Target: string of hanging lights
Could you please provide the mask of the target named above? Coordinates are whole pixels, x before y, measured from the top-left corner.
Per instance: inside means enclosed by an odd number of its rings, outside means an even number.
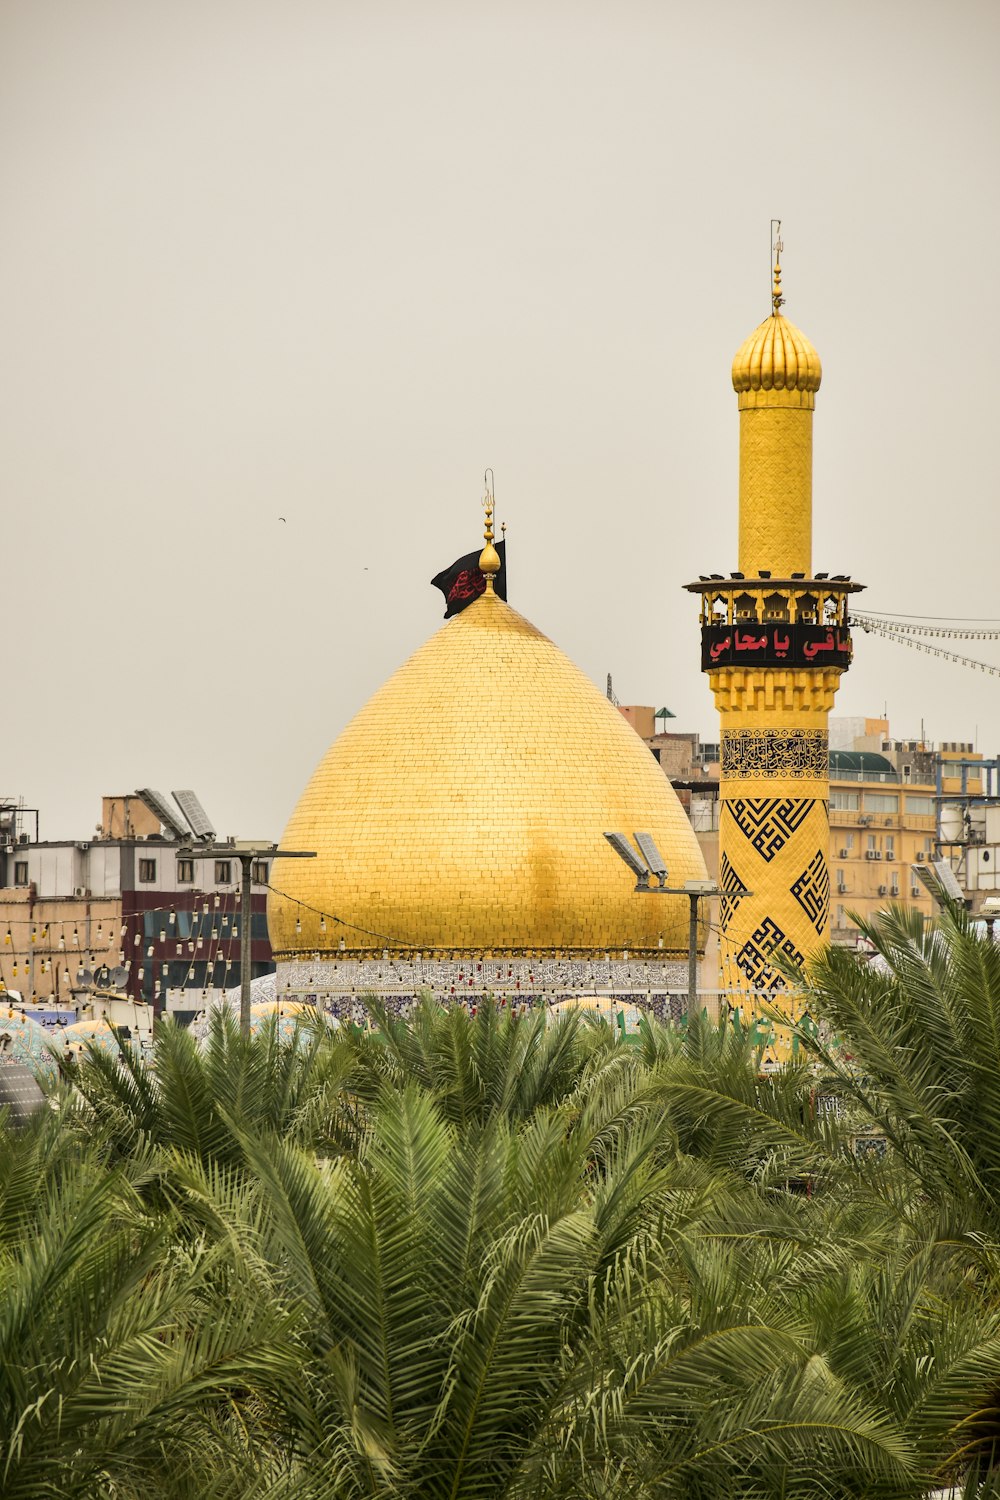
[[[875,617],[855,614],[850,617],[850,623],[859,627],[867,633],[874,633],[886,639],[989,675],[1000,677],[1000,666],[974,659],[929,643],[919,637],[924,634],[949,638],[968,638],[960,631],[939,630],[930,628],[923,630],[902,623]],[[1000,639],[1000,632],[978,634],[971,633],[971,638],[984,639]]]
[[[896,619],[866,612],[851,613],[850,623],[864,629],[885,630],[890,629],[901,634],[909,634],[935,638],[989,640],[1000,640],[1000,626],[989,629],[958,621],[947,624],[935,621],[931,622],[909,618]]]
[[[107,968],[107,955],[117,947],[119,965],[126,964],[125,946],[132,920],[152,918],[153,928],[159,921],[159,943],[176,942],[174,961],[187,954],[188,964],[179,988],[190,988],[196,965],[203,962],[214,975],[219,965],[224,965],[224,984],[239,967],[239,960],[224,951],[223,944],[240,942],[236,921],[242,897],[238,889],[231,892],[213,892],[200,897],[194,909],[182,906],[179,919],[176,904],[139,908],[121,914],[120,919],[110,915],[96,919],[96,930],[87,931],[88,919],[82,919],[85,930],[81,935],[79,920],[71,924],[54,919],[9,917],[0,947],[0,983],[7,985],[4,963],[13,958],[10,977],[17,980],[23,968],[26,978],[30,971],[32,958],[37,958],[37,973],[44,974],[53,970],[53,959],[76,952],[79,967]],[[155,960],[155,944],[139,930],[132,935],[133,956],[138,960],[138,979],[141,987],[145,977],[145,962]],[[166,981],[170,966],[160,958],[161,980]],[[233,911],[223,908],[223,897],[232,895]],[[15,928],[31,927],[26,939],[15,932]],[[71,986],[71,974],[67,965],[63,976],[66,984]],[[203,931],[211,915],[211,932]],[[190,931],[185,934],[180,928],[187,925],[190,918]],[[207,997],[207,987],[203,986],[202,997]]]
[[[404,939],[360,926],[332,913],[325,912],[281,890],[269,882],[265,882],[267,889],[277,896],[294,903],[297,909],[295,928],[296,934],[300,935],[302,930],[301,913],[306,912],[320,917],[319,932],[324,935],[328,929],[328,924],[336,925],[357,933],[379,939],[387,946],[393,949],[420,952],[423,946]]]

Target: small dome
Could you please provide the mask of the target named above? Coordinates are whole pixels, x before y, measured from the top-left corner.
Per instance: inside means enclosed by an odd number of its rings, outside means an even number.
[[[678,797],[648,748],[612,704],[552,642],[496,595],[487,592],[431,637],[380,689],[329,749],[293,813],[282,842],[287,847],[317,852],[314,859],[279,861],[267,911],[272,947],[279,958],[312,951],[370,953],[387,947],[461,953],[626,951],[669,957],[687,950],[687,898],[636,895],[633,877],[603,836],[606,831],[649,831],[667,861],[672,885],[706,876],[700,847]]]
[[[744,341],[734,358],[732,368],[732,382],[737,393],[782,391],[814,394],[820,388],[822,369],[818,353],[802,332],[793,324],[779,313],[769,317]]]

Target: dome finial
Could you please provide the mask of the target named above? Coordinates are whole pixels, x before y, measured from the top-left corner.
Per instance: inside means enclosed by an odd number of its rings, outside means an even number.
[[[781,220],[771,219],[771,233],[773,262],[772,315],[778,316],[785,299],[781,291],[781,275],[780,256],[783,249],[783,243],[780,237]]]
[[[494,512],[493,473],[492,468],[487,468],[484,475],[486,493],[483,502],[485,513],[485,545],[479,557],[479,569],[486,577],[486,594],[494,594],[494,577],[500,570],[501,560],[494,544],[493,518]]]

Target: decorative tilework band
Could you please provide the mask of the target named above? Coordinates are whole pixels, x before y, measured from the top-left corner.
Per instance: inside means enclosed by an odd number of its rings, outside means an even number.
[[[720,976],[722,988],[775,994],[788,984],[787,964],[798,965],[826,940],[828,931],[830,883],[826,854],[829,838],[828,806],[824,797],[797,796],[788,791],[784,795],[724,797],[720,822]]]
[[[722,779],[810,778],[826,780],[829,774],[828,737],[824,731],[801,729],[742,729],[724,731],[722,738]]]
[[[792,894],[819,934],[823,934],[829,919],[830,878],[824,851],[819,848],[791,887]]]
[[[440,999],[465,996],[473,1000],[485,993],[527,999],[535,995],[566,998],[620,993],[659,994],[687,989],[687,964],[662,954],[654,958],[615,955],[580,959],[529,958],[377,959],[316,954],[277,958],[276,992],[286,1000],[321,1002],[339,997],[349,999],[367,995],[411,997],[428,991]]]
[[[750,988],[760,991],[774,991],[785,988],[785,977],[776,965],[775,960],[781,958],[795,965],[802,964],[804,954],[772,917],[765,917],[758,928],[744,942],[735,955],[734,962],[735,968],[748,983]]]

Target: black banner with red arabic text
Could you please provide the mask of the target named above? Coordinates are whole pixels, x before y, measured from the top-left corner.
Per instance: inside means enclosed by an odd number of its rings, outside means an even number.
[[[715,624],[702,627],[702,671],[709,671],[722,666],[742,666],[814,668],[832,667],[847,668],[851,664],[853,648],[850,631],[845,627],[769,622],[765,624],[745,620],[735,625]]]

